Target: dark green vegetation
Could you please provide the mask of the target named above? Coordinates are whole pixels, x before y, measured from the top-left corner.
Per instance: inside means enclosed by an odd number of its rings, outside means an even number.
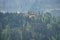
[[[6,13],[4,14],[0,12],[0,40],[60,40],[60,17],[57,17],[53,16],[49,13],[41,14],[43,13],[29,13],[31,12],[25,13],[19,13],[21,14],[13,13]]]

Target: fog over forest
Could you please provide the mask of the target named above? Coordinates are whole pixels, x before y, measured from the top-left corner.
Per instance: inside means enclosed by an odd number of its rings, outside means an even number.
[[[60,40],[60,0],[0,0],[0,40]]]

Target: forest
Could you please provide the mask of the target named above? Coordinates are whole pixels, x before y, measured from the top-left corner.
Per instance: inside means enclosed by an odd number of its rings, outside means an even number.
[[[60,40],[60,16],[54,17],[56,16],[50,15],[52,14],[48,12],[44,13],[39,13],[41,12],[36,13],[32,12],[22,13],[17,14],[19,13],[7,13],[9,12],[4,13],[0,12],[0,40]]]

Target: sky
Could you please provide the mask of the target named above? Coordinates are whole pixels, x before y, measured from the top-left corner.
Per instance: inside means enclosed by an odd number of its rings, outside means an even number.
[[[0,11],[6,11],[13,12],[18,11],[22,12],[29,11],[41,11],[41,10],[45,11],[49,10],[48,11],[52,9],[54,10],[55,9],[59,9],[60,11],[60,0],[0,0]]]

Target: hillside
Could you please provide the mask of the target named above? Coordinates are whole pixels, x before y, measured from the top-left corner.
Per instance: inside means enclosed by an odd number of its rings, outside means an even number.
[[[48,13],[48,12],[44,14],[38,13],[30,13],[32,12],[24,13],[19,13],[21,14],[15,13],[7,13],[9,12],[5,13],[5,14],[0,12],[0,40],[60,40],[60,17],[56,17],[52,15],[50,14],[52,13]]]

